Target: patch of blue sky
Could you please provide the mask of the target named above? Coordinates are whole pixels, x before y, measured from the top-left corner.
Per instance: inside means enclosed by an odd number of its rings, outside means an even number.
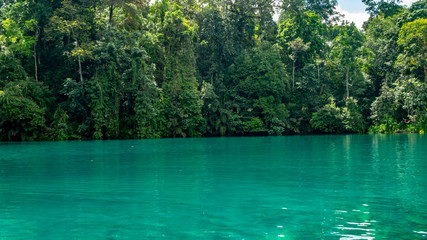
[[[340,5],[342,9],[347,11],[350,12],[365,12],[366,6],[366,5],[361,2],[363,1],[357,0],[338,0],[338,5]]]
[[[338,0],[338,4],[337,8],[336,8],[339,13],[343,14],[346,20],[350,22],[354,22],[356,26],[360,29],[362,28],[364,22],[368,20],[370,16],[366,13],[365,8],[366,10],[366,5],[360,0]],[[401,4],[408,7],[412,5],[412,3],[416,2],[418,0],[402,0]]]

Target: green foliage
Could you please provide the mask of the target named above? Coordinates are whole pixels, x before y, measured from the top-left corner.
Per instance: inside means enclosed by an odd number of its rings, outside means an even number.
[[[254,117],[256,118],[251,118],[250,120],[243,122],[244,130],[247,132],[251,132],[262,131],[264,129],[264,125],[262,120],[258,117]]]
[[[375,16],[381,14],[386,16],[391,16],[395,14],[400,10],[402,10],[403,7],[398,4],[402,2],[401,0],[362,0],[363,3],[367,5],[367,9],[366,7],[367,12],[371,14],[371,16]]]
[[[85,95],[85,91],[82,83],[76,81],[70,78],[68,78],[63,82],[63,86],[60,92],[65,98],[59,105],[66,113],[69,117],[69,126],[71,132],[70,134],[74,133],[81,136],[85,136],[85,137],[89,135],[88,130],[89,127],[87,122],[85,121],[88,116],[88,110],[87,101]],[[57,116],[61,116],[64,115],[60,112],[61,113]],[[58,110],[54,110],[55,112]],[[55,123],[54,126],[55,129]]]
[[[424,74],[424,80],[427,84],[427,19],[421,18],[412,22],[406,23],[401,28],[397,42],[399,45],[404,47],[405,52],[399,55],[396,62],[396,66],[404,70],[407,66],[413,71],[417,69],[417,68],[421,68]]]
[[[268,127],[271,123],[273,118],[277,118],[283,125],[287,121],[288,113],[284,105],[284,101],[289,84],[288,79],[283,71],[283,66],[277,49],[269,44],[266,43],[244,53],[236,58],[235,64],[231,65],[228,70],[229,74],[229,80],[228,84],[231,88],[228,93],[228,97],[232,98],[234,102],[239,103],[239,112],[242,116],[251,118],[260,117]],[[245,127],[245,130],[249,129]]]
[[[392,117],[386,116],[382,121],[382,123],[378,125],[372,125],[369,129],[369,133],[395,133],[399,128],[399,127],[396,121]]]
[[[343,121],[346,131],[358,133],[365,133],[367,130],[367,124],[366,119],[362,114],[357,100],[352,97],[351,97],[347,99],[346,100],[346,105],[347,106],[342,109],[343,113]]]
[[[360,54],[360,47],[362,46],[364,39],[364,35],[358,30],[354,24],[344,26],[335,26],[339,31],[338,35],[334,38],[332,43],[333,45],[331,52],[331,58],[337,60],[335,61],[340,61],[343,66],[347,66],[354,65],[356,57]]]
[[[352,133],[377,132],[427,132],[427,98],[425,81],[427,77],[425,39],[426,0],[418,1],[408,8],[401,7],[398,1],[365,1],[372,16],[362,31],[347,22],[336,26],[335,0],[282,0],[278,6],[274,0],[160,0],[153,3],[143,0],[81,0],[2,1],[0,11],[0,140],[130,139],[139,138],[303,134],[310,133]],[[274,22],[273,16],[280,5],[280,21]]]
[[[291,47],[291,43],[296,43],[297,39],[301,39],[303,43],[309,47],[303,51],[296,51],[302,54],[300,55],[296,61],[296,68],[300,69],[307,63],[314,63],[314,57],[321,52],[324,47],[325,42],[323,35],[325,31],[325,26],[323,25],[319,16],[309,11],[290,15],[283,11],[279,19],[279,27],[277,36],[279,45],[283,51],[283,58],[284,62],[287,66],[291,66],[293,52],[295,52],[295,47]]]
[[[337,4],[337,0],[281,0],[284,12],[294,14],[306,10],[316,13],[316,15],[321,16],[323,20],[328,20],[334,13],[335,15],[335,8]]]
[[[313,115],[311,122],[313,128],[322,132],[327,133],[343,133],[347,132],[358,133],[362,133],[366,131],[366,122],[363,116],[358,110],[357,100],[350,97],[346,101],[346,107],[337,107],[334,98],[330,98],[330,103],[326,104],[316,112]]]
[[[372,103],[372,118],[377,126],[385,125],[385,131],[388,132],[397,130],[395,126],[399,125],[407,126],[411,124],[417,126],[417,130],[421,130],[425,128],[425,115],[427,111],[426,107],[427,105],[427,89],[426,84],[412,78],[407,79],[403,78],[393,84],[392,88],[384,86],[379,97]]]
[[[154,66],[150,63],[150,59],[145,49],[140,46],[142,39],[146,37],[138,35],[125,31],[120,31],[114,28],[110,28],[105,34],[105,41],[101,42],[94,50],[96,54],[95,60],[96,70],[96,74],[88,85],[88,92],[91,99],[89,104],[93,121],[94,132],[93,137],[98,139],[105,138],[129,138],[133,137],[144,138],[160,137],[159,128],[159,124],[157,120],[159,113],[158,107],[160,99],[160,92],[153,78]]]
[[[202,114],[202,106],[201,95],[198,89],[198,83],[196,79],[196,71],[193,42],[197,32],[198,26],[195,22],[185,17],[179,5],[163,1],[157,4],[161,7],[161,12],[156,14],[155,19],[161,19],[162,30],[160,29],[164,43],[164,57],[165,61],[164,70],[164,74],[162,86],[163,92],[161,105],[164,115],[167,120],[166,127],[167,131],[166,136],[179,137],[197,137],[204,134],[205,124]]]
[[[46,116],[44,108],[46,104],[45,100],[43,100],[43,96],[48,94],[47,93],[46,89],[40,84],[25,80],[21,81],[11,82],[5,86],[4,92],[0,95],[0,140],[6,141],[34,140],[38,140],[42,139],[43,135],[46,131]]]
[[[350,89],[349,89],[351,85],[350,80],[351,75],[356,73],[358,69],[358,59],[362,54],[362,48],[365,37],[356,27],[353,22],[351,25],[341,26],[335,26],[339,30],[337,36],[333,39],[332,44],[332,48],[330,54],[331,64],[336,65],[336,69],[340,72],[339,73],[345,81],[341,82],[345,82],[346,98],[350,98]]]
[[[22,66],[20,61],[11,54],[9,53],[4,53],[0,52],[0,88],[4,88],[7,83],[21,80],[27,78],[27,75],[24,68]]]
[[[367,40],[364,47],[370,49],[372,53],[372,57],[367,60],[366,74],[369,74],[371,80],[374,86],[374,94],[379,96],[379,92],[382,85],[394,82],[400,74],[394,67],[396,59],[399,54],[399,48],[397,44],[397,40],[400,29],[398,25],[398,17],[396,16],[385,18],[381,15],[370,20],[367,26],[366,32]]]
[[[0,48],[4,48],[7,52],[25,55],[27,56],[31,54],[31,50],[33,45],[35,41],[34,36],[27,34],[36,27],[37,23],[36,19],[30,19],[23,17],[28,14],[30,10],[30,5],[28,1],[19,1],[12,3],[4,3],[0,8]]]
[[[343,121],[342,109],[336,106],[335,100],[331,97],[330,103],[325,105],[316,112],[314,113],[312,118],[310,122],[313,128],[321,131],[327,133],[340,133],[344,132],[345,128]]]
[[[230,80],[235,80],[230,83],[235,86],[235,90],[241,96],[248,99],[255,99],[259,97],[263,97],[272,96],[276,99],[280,100],[284,98],[289,82],[283,70],[283,66],[280,60],[280,57],[277,50],[272,46],[267,43],[246,52],[241,55],[236,59],[235,64],[230,67],[228,71]]]
[[[270,125],[270,129],[268,131],[269,135],[276,136],[281,136],[285,130],[284,124],[283,123],[280,119],[276,118],[273,118]]]
[[[70,139],[71,131],[68,120],[69,120],[69,116],[68,115],[63,109],[59,107],[55,112],[54,115],[54,120],[52,124],[54,131],[55,137],[54,135],[53,139],[62,141]]]

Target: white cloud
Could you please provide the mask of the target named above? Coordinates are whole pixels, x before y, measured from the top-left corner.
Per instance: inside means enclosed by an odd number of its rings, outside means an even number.
[[[357,28],[362,29],[363,23],[369,19],[369,14],[365,12],[350,12],[346,10],[342,9],[340,5],[339,4],[336,8],[337,12],[344,15],[344,18],[350,22],[354,22]],[[407,0],[409,1],[411,0]]]
[[[351,12],[347,10],[341,9],[343,8],[339,5],[337,5],[336,10],[341,14],[343,14],[345,19],[351,22],[354,22],[356,26],[360,29],[362,29],[363,23],[369,19],[369,14],[365,12]],[[402,5],[409,7],[413,4],[412,3],[419,1],[417,0],[402,0]]]
[[[279,19],[280,15],[280,13],[275,12],[275,14],[273,16],[273,20],[277,23]]]
[[[402,4],[407,6],[411,6],[412,4],[413,3],[419,0],[403,0],[402,3]]]

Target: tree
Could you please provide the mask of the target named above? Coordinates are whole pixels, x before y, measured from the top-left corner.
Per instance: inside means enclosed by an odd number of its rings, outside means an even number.
[[[397,61],[397,66],[408,65],[414,69],[418,67],[423,69],[424,73],[424,80],[427,84],[427,19],[421,18],[411,22],[407,23],[403,25],[399,33],[399,37],[397,41],[398,44],[403,47],[405,51],[404,54],[400,54]]]
[[[303,12],[308,11],[312,12],[319,16],[324,20],[328,20],[331,15],[335,14],[335,8],[337,4],[337,0],[281,0],[281,6],[285,13],[286,14],[297,15]]]
[[[4,51],[10,52],[12,54],[21,54],[25,56],[31,55],[31,51],[35,40],[34,36],[28,35],[29,31],[33,30],[37,23],[36,19],[28,19],[23,17],[29,10],[29,3],[26,1],[22,2],[7,3],[0,7],[0,21],[1,25],[0,32],[0,48]]]
[[[121,31],[115,27],[111,27],[104,31],[104,39],[94,48],[95,58],[95,74],[88,85],[88,90],[90,98],[90,107],[95,131],[93,134],[96,139],[107,138],[129,138],[133,137],[144,138],[151,138],[160,136],[157,120],[159,113],[157,109],[160,99],[160,91],[155,83],[153,75],[154,67],[151,63],[148,54],[142,44],[142,39],[150,37],[146,35],[136,34],[123,29]]]
[[[388,85],[393,83],[397,79],[400,74],[398,70],[395,67],[395,62],[401,50],[397,44],[398,34],[400,30],[398,23],[399,15],[390,17],[378,16],[370,19],[370,20],[366,27],[366,41],[364,44],[364,49],[369,49],[372,55],[363,57],[367,62],[365,71],[368,75],[374,86],[374,93],[377,97],[383,84]]]
[[[398,4],[402,2],[401,0],[362,0],[362,2],[366,5],[367,5],[366,11],[372,16],[376,16],[380,14],[382,14],[386,17],[391,16],[395,14],[400,10],[403,8]]]
[[[27,79],[27,74],[22,66],[22,64],[20,60],[15,57],[9,52],[0,53],[0,89],[3,89],[6,85],[7,84],[11,82]]]
[[[284,102],[289,84],[288,79],[283,69],[283,65],[281,61],[278,49],[268,43],[264,43],[254,49],[243,52],[240,56],[235,59],[235,63],[228,68],[228,79],[230,88],[226,97],[233,99],[233,103],[237,103],[237,113],[242,116],[244,120],[244,124],[250,122],[255,118],[260,118],[267,128],[271,130],[272,125],[279,123],[284,126],[287,121],[288,113],[285,107]],[[277,121],[273,123],[275,117]]]
[[[92,46],[90,39],[90,32],[88,31],[93,23],[94,16],[91,7],[93,7],[92,3],[88,2],[84,4],[77,4],[70,0],[63,0],[61,8],[56,9],[53,15],[50,19],[48,27],[46,29],[46,39],[52,41],[61,42],[66,50],[66,54],[72,59],[77,61],[78,65],[78,74],[80,82],[84,82],[82,63],[84,60],[92,58]]]
[[[378,96],[372,104],[371,108],[372,112],[371,118],[374,122],[374,126],[377,126],[379,129],[373,132],[393,132],[399,128],[403,129],[411,125],[415,126],[416,130],[426,130],[427,125],[426,124],[425,118],[427,111],[426,107],[427,105],[427,90],[425,84],[413,78],[401,78],[390,87],[388,86],[383,86],[380,96]]]
[[[38,36],[38,21],[30,13],[32,9],[32,1],[15,1],[17,2],[4,3],[4,5],[0,7],[0,48],[5,55],[9,55],[11,58],[20,56],[27,57],[31,55],[34,49],[34,66],[35,72],[34,77],[36,81],[38,80],[36,54],[36,43]],[[36,33],[31,34],[32,30]]]
[[[336,26],[335,0],[159,0],[154,2],[146,0],[0,0],[0,140],[21,140],[114,139],[203,136],[272,135],[310,133],[332,133],[365,132],[368,120],[373,121],[372,132],[394,132],[397,128],[412,132],[427,128],[427,117],[424,82],[427,78],[425,41],[426,37],[427,0],[420,0],[408,8],[401,8],[399,0],[364,0],[372,16],[361,31],[345,22]],[[280,9],[279,22],[273,21],[273,16]]]
[[[343,67],[345,72],[345,78],[346,98],[350,98],[349,88],[351,85],[349,81],[350,71],[353,71],[357,66],[357,57],[360,56],[361,50],[362,45],[364,40],[364,36],[356,27],[353,22],[351,25],[343,26],[338,26],[339,32],[332,42],[331,59],[334,59],[335,63]]]
[[[144,8],[147,4],[147,0],[108,0],[104,2],[104,6],[106,6],[108,10],[108,25],[114,25],[118,24],[123,26],[128,29],[132,29],[137,28],[137,26],[141,24],[141,19],[139,19],[140,15],[140,10]],[[115,16],[115,11],[119,12],[119,15],[117,12]],[[114,19],[117,17],[119,19]]]
[[[201,110],[202,106],[201,96],[198,90],[198,85],[196,77],[196,69],[194,51],[194,40],[197,33],[198,25],[192,20],[185,18],[182,9],[179,5],[163,0],[154,6],[155,11],[151,18],[156,20],[159,25],[158,31],[162,34],[162,38],[165,63],[163,80],[165,81],[160,84],[163,90],[163,113],[167,120],[166,125],[166,129],[168,129],[168,136],[179,137],[190,137],[201,136],[204,132],[204,121]]]
[[[310,121],[311,124],[314,129],[319,130],[326,133],[341,133],[345,131],[345,127],[343,121],[342,109],[336,106],[335,99],[330,98],[330,103],[325,105],[316,112],[313,115]]]
[[[361,133],[365,132],[366,128],[366,122],[361,114],[358,110],[357,100],[351,97],[346,99],[346,107],[337,107],[334,98],[330,98],[330,103],[326,104],[314,113],[310,121],[313,128],[322,132],[327,133],[350,133],[352,132]]]
[[[279,31],[277,36],[279,45],[282,49],[282,57],[283,61],[287,67],[290,66],[289,73],[292,73],[293,79],[293,87],[295,84],[295,74],[307,64],[314,63],[316,56],[321,54],[325,42],[323,36],[324,30],[324,26],[321,22],[321,19],[315,14],[311,12],[304,12],[296,15],[291,15],[284,13],[281,14],[279,21]]]
[[[45,96],[49,95],[47,89],[43,87],[41,83],[25,80],[19,80],[21,81],[11,82],[6,85],[4,90],[0,96],[0,141],[15,141],[38,140],[43,139],[47,131],[46,124],[46,115],[45,108],[49,103]]]
[[[289,47],[291,51],[291,53],[289,56],[292,61],[292,87],[296,86],[295,85],[295,73],[296,63],[300,54],[308,50],[310,46],[311,43],[309,42],[305,44],[301,38],[297,38],[293,41],[289,42]]]

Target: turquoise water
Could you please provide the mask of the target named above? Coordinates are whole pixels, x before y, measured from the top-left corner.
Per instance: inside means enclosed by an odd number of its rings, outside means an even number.
[[[300,136],[247,138],[173,139],[154,140],[0,143],[0,239],[226,239],[427,239],[427,135],[397,135]]]

